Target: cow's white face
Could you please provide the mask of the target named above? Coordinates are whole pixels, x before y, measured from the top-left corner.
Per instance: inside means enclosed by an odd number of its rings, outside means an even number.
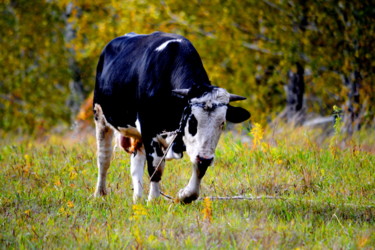
[[[215,88],[210,92],[198,98],[194,98],[190,100],[191,108],[191,113],[184,129],[184,135],[183,139],[186,146],[186,151],[190,158],[191,162],[195,164],[209,166],[212,162],[214,158],[214,153],[225,123],[228,106],[230,99],[230,94],[225,89],[219,88]]]

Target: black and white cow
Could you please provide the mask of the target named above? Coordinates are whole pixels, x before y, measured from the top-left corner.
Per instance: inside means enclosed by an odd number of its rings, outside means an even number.
[[[94,109],[98,150],[98,178],[95,196],[106,195],[106,177],[110,162],[112,151],[111,143],[115,132],[120,134],[120,144],[127,152],[131,153],[131,172],[134,191],[133,198],[135,202],[142,196],[142,177],[146,160],[151,181],[148,201],[160,196],[160,184],[165,162],[161,162],[160,167],[156,168],[163,156],[176,131],[177,135],[165,159],[182,158],[184,150],[188,154],[193,165],[192,176],[187,186],[179,191],[178,198],[182,203],[188,203],[198,198],[199,194],[200,183],[208,167],[212,164],[214,157],[214,152],[226,121],[238,123],[250,118],[250,113],[244,109],[229,105],[230,101],[242,100],[246,98],[228,93],[225,89],[217,87],[211,85],[199,55],[189,40],[179,35],[157,32],[147,35],[141,35],[130,33],[112,40],[105,48],[102,53],[98,64],[94,97]]]

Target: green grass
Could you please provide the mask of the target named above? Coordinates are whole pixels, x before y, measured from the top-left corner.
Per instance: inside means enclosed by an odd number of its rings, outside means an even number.
[[[52,136],[48,141],[27,140],[2,143],[0,154],[0,247],[5,248],[127,248],[255,248],[373,248],[375,244],[375,155],[361,150],[360,142],[353,142],[345,149],[340,149],[334,139],[320,146],[312,140],[309,132],[298,130],[293,134],[275,136],[254,148],[229,133],[223,136],[217,150],[215,166],[209,168],[203,180],[201,196],[227,196],[242,195],[263,196],[268,195],[282,197],[274,200],[197,201],[189,205],[179,205],[163,198],[149,205],[145,201],[133,207],[132,192],[128,155],[123,152],[115,152],[108,177],[109,193],[105,198],[93,198],[96,177],[95,140],[90,136],[81,141]],[[186,156],[182,161],[167,162],[162,182],[162,191],[173,196],[186,185],[190,176],[190,164]],[[145,190],[148,191],[148,180],[145,174]]]

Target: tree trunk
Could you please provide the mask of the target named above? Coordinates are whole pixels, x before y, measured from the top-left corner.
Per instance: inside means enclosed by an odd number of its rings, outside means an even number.
[[[286,101],[285,115],[287,122],[296,125],[301,125],[305,118],[305,112],[303,102],[304,93],[305,89],[304,74],[304,69],[300,63],[296,63],[297,70],[294,72],[290,70],[288,73],[288,83],[285,87],[286,95],[287,96]]]
[[[84,91],[83,84],[81,78],[81,72],[76,59],[76,54],[74,49],[72,46],[68,46],[69,64],[69,69],[71,74],[71,78],[69,84],[70,94],[67,100],[67,104],[71,111],[71,116],[73,120],[79,111],[82,103],[84,99]],[[68,20],[75,7],[72,1],[66,6],[65,19],[65,42],[69,45],[76,36],[76,32],[74,28],[74,23]]]
[[[360,130],[360,111],[361,109],[359,92],[360,84],[362,79],[360,73],[356,70],[350,77],[344,76],[343,78],[343,82],[346,88],[348,88],[348,98],[346,102],[343,107],[344,114],[343,121],[343,132],[345,132],[349,135],[352,135],[356,131]]]

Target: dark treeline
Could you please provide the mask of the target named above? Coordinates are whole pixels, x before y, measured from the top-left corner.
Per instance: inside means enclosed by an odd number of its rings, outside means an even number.
[[[375,126],[374,114],[375,110],[374,81],[375,8],[371,1],[339,1],[307,0],[273,1],[266,0],[252,1],[223,0],[203,1],[152,0],[148,1],[99,1],[37,0],[33,1],[19,0],[5,0],[0,3],[0,44],[1,48],[0,59],[0,128],[5,131],[16,131],[26,133],[45,131],[59,124],[69,124],[76,115],[81,104],[93,90],[96,64],[102,49],[109,40],[129,32],[148,33],[158,30],[184,35],[193,42],[201,56],[212,83],[226,88],[230,91],[249,97],[244,105],[251,110],[253,120],[265,123],[282,116],[287,121],[302,123],[307,119],[305,115],[327,116],[332,114],[334,105],[341,107],[346,129],[350,133],[364,126]]]

